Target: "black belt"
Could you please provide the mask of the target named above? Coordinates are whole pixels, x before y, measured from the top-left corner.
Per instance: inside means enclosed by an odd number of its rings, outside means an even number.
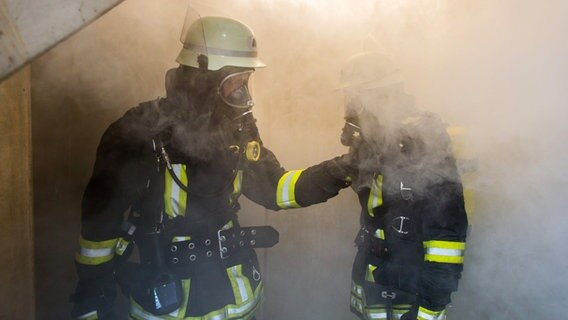
[[[166,255],[168,264],[179,265],[184,265],[207,261],[226,259],[240,249],[249,248],[265,248],[274,246],[279,241],[279,232],[270,226],[256,226],[254,227],[236,227],[225,230],[220,230],[216,233],[203,236],[184,241],[174,242],[170,245],[169,249]]]

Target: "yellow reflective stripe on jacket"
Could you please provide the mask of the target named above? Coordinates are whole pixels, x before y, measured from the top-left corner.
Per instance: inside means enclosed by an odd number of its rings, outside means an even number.
[[[421,306],[420,306],[418,310],[418,313],[417,320],[441,320],[445,319],[445,314],[446,316],[445,310],[437,311],[433,311]]]
[[[380,320],[387,320],[387,309],[383,307],[370,307],[366,308],[366,317],[367,319]]]
[[[170,173],[167,169],[165,173],[165,186],[164,197],[165,211],[169,217],[184,216],[187,203],[187,193],[175,182]],[[174,172],[185,187],[188,183],[186,171],[186,165],[182,164],[173,164],[172,168]]]
[[[90,265],[98,265],[110,261],[114,257],[116,246],[119,240],[119,238],[101,241],[94,241],[86,240],[81,236],[79,240],[79,252],[75,255],[75,259],[78,263]]]
[[[352,294],[359,298],[362,298],[363,294],[363,290],[362,286],[357,284],[353,281],[352,282],[352,288],[351,290]]]
[[[360,313],[363,313],[363,305],[362,300],[361,298],[356,296],[353,294],[351,294],[350,305]]]
[[[423,242],[425,253],[424,260],[432,262],[447,263],[459,264],[463,263],[464,259],[465,243],[463,242],[449,241],[433,240]]]
[[[380,239],[385,240],[385,234],[383,229],[377,228],[377,229],[373,234],[373,236]]]
[[[250,319],[254,316],[254,312],[257,308],[262,300],[263,287],[263,283],[260,282],[253,294],[248,298],[250,299],[240,304],[231,304],[202,316],[196,317],[185,317],[185,309],[187,306],[187,298],[189,295],[189,285],[188,283],[187,288],[183,282],[184,286],[184,311],[177,310],[167,315],[160,316],[156,316],[144,310],[141,306],[131,299],[131,306],[130,315],[133,319],[156,320],[174,320],[178,319],[191,320],[232,320],[241,319],[246,320]],[[181,280],[184,281],[190,281],[188,280]]]
[[[367,267],[365,278],[366,281],[370,282],[375,283],[375,279],[373,273],[376,270],[377,266],[370,264],[368,264]]]
[[[291,170],[293,171],[286,172],[279,180],[277,188],[277,205],[281,208],[298,208],[301,206],[296,202],[295,191],[296,184],[303,170]]]
[[[227,273],[232,287],[235,299],[236,304],[240,304],[248,300],[253,296],[253,291],[249,279],[243,275],[242,270],[242,265],[237,265],[227,269]]]
[[[383,204],[382,192],[383,176],[377,173],[376,177],[373,177],[369,194],[367,205],[368,214],[372,217],[374,217],[373,209],[378,207]]]
[[[242,188],[242,184],[243,170],[239,170],[236,175],[233,181],[233,191],[229,199],[230,203],[233,203],[240,196]]]

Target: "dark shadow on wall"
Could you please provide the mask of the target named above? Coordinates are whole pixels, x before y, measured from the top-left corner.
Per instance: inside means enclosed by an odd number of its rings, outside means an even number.
[[[55,53],[49,52],[35,62],[32,67],[32,116],[33,166],[34,194],[36,295],[37,319],[70,319],[71,304],[69,299],[77,280],[73,259],[76,251],[80,229],[80,210],[82,193],[91,173],[97,144],[104,128],[125,111],[128,105],[124,104],[124,109],[102,109],[104,97],[96,95],[78,73],[75,77],[65,77],[56,75],[66,63]]]

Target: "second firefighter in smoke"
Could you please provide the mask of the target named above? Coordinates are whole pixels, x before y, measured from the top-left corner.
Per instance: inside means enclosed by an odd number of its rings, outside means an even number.
[[[452,292],[456,291],[463,266],[467,221],[460,178],[445,127],[437,115],[417,109],[411,96],[405,94],[399,70],[387,55],[376,52],[367,52],[354,56],[345,64],[341,77],[345,99],[345,125],[341,139],[342,143],[350,147],[358,172],[353,178],[352,188],[358,195],[361,207],[360,218],[361,228],[355,240],[358,251],[352,269],[351,310],[361,319],[446,320],[446,310]]]

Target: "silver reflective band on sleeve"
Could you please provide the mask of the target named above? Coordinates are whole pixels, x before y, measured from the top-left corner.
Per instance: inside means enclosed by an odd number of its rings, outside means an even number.
[[[108,256],[112,254],[113,254],[114,248],[91,249],[88,248],[80,248],[80,255],[85,257],[94,258],[98,258]]]
[[[433,240],[423,242],[425,251],[424,260],[426,261],[442,263],[448,263],[459,264],[463,263],[464,259],[465,243],[463,242],[451,241]]]
[[[85,239],[81,236],[79,240],[79,249],[75,257],[75,261],[82,264],[92,265],[96,265],[104,263],[109,261],[113,259],[115,252],[116,246],[119,240],[118,238],[100,241],[92,241]]]
[[[286,172],[279,180],[277,188],[277,196],[276,194],[277,205],[281,208],[297,208],[301,206],[296,202],[295,194],[295,190],[296,184],[303,170],[291,170],[293,171]]]

